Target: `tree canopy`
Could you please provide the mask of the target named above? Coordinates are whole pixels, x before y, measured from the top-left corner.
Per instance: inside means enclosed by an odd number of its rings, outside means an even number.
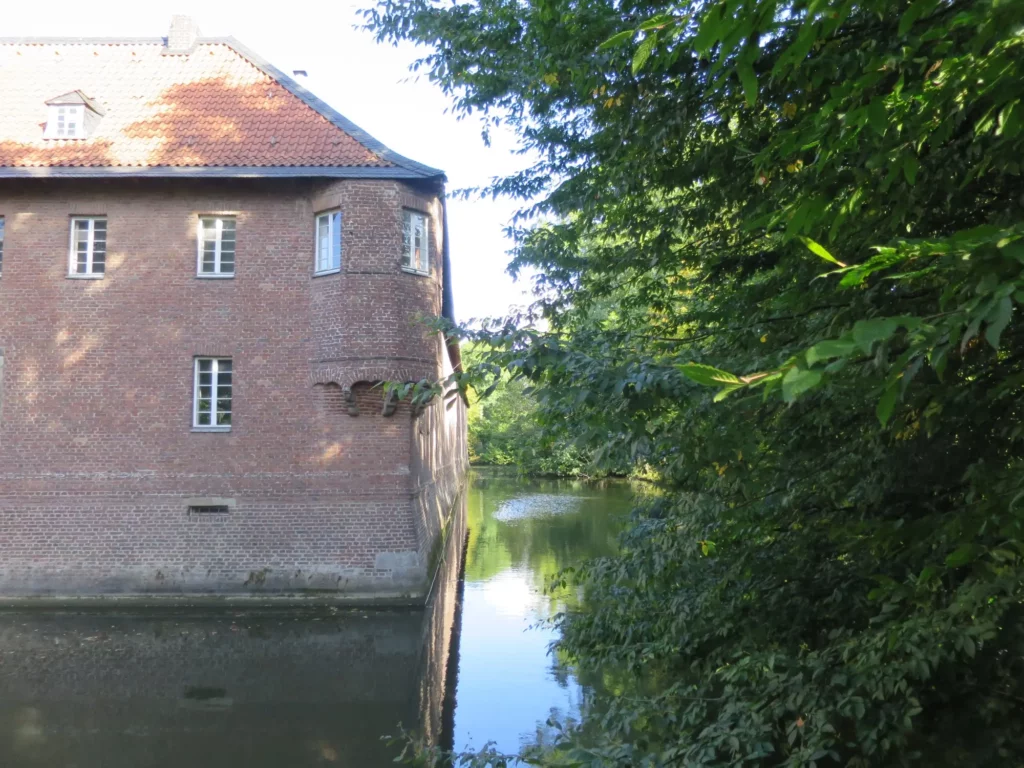
[[[627,671],[630,682],[531,762],[554,765],[1002,765],[1024,757],[1024,564],[1022,426],[1024,339],[1018,314],[1024,299],[1024,4],[1018,0],[696,0],[680,2],[585,0],[380,0],[366,15],[381,40],[412,40],[429,46],[418,68],[450,94],[458,112],[511,125],[539,161],[521,174],[496,181],[491,191],[537,201],[545,223],[521,222],[513,266],[537,269],[541,327],[509,321],[468,335],[493,347],[487,362],[531,382],[547,419],[571,423],[599,462],[649,462],[673,491],[638,513],[620,554],[587,564],[572,577],[588,590],[588,610],[562,617],[562,650],[580,664]]]
[[[481,391],[469,391],[468,428],[469,456],[472,464],[515,468],[519,474],[539,476],[590,476],[592,463],[586,450],[576,446],[571,429],[558,429],[562,424],[545,423],[545,417],[532,393],[532,387],[523,379],[496,372],[492,385]],[[472,344],[462,345],[462,363],[468,368],[481,364],[486,357]]]

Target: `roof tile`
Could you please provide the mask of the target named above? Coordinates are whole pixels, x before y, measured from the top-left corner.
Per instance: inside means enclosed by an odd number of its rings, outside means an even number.
[[[4,107],[0,112],[0,167],[273,167],[277,166],[394,167],[393,163],[341,129],[225,42],[201,42],[188,55],[165,55],[160,43],[66,43],[0,43],[0,85],[4,93]],[[105,113],[87,140],[43,140],[47,113],[46,101],[77,89],[101,105]]]

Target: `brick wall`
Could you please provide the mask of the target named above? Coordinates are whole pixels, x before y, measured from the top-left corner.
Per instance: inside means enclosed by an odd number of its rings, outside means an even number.
[[[454,488],[464,467],[464,445],[435,417],[424,434],[405,403],[386,416],[377,379],[440,375],[446,361],[440,337],[419,322],[441,309],[440,208],[436,195],[392,181],[82,181],[0,183],[0,213],[7,223],[0,291],[0,348],[4,357],[0,425],[0,595],[127,593],[261,593],[328,590],[335,595],[420,594],[426,581],[426,560],[436,526],[424,525],[419,490],[446,466],[457,468],[438,479]],[[233,424],[229,434],[191,431],[193,360],[197,355],[233,358]],[[235,278],[211,280],[196,278],[196,224],[199,213],[233,214],[238,219]],[[107,267],[104,280],[67,279],[69,216],[105,214],[108,224]],[[400,270],[401,212],[407,205],[432,216],[432,275],[418,276]],[[314,212],[340,207],[343,218],[342,272],[314,278]],[[188,515],[187,498],[233,498],[236,506],[225,516]],[[447,459],[422,468],[423,446],[435,437]]]

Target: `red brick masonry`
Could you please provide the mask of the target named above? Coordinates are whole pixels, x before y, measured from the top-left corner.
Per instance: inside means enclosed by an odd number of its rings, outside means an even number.
[[[421,322],[441,311],[441,209],[435,185],[391,180],[134,179],[0,181],[0,213],[5,222],[0,302],[0,596],[135,594],[309,594],[334,598],[424,595],[432,550],[458,495],[467,465],[463,404],[447,409],[438,401],[417,415],[404,403],[388,414],[377,380],[440,377],[450,364],[441,338]],[[193,361],[196,356],[231,357],[233,364],[233,425],[228,433],[197,432],[192,429]],[[238,221],[235,277],[211,280],[196,277],[196,227],[200,214],[231,214]],[[68,279],[69,218],[83,214],[107,216],[106,274],[102,280]],[[342,211],[342,271],[314,278],[314,215],[329,208]],[[430,276],[401,270],[402,212],[407,207],[430,215]],[[232,505],[227,514],[189,514],[189,503],[224,499]]]

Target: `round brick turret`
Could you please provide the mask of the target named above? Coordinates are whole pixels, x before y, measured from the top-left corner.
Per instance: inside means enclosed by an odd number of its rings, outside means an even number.
[[[336,383],[347,391],[360,381],[436,379],[440,375],[441,337],[427,323],[440,315],[442,299],[441,206],[437,192],[397,182],[346,180],[329,184],[312,197],[313,214],[334,210],[342,211],[342,260],[340,273],[314,277],[311,289],[313,342],[316,357],[312,362],[311,376],[314,383]],[[402,267],[403,217],[406,210],[429,216],[429,274],[421,274]]]

